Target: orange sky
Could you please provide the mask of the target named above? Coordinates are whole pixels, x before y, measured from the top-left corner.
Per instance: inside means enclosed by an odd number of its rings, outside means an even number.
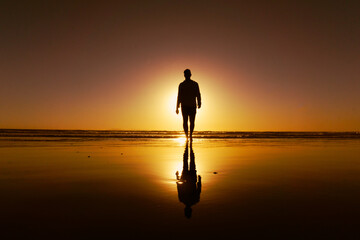
[[[183,69],[191,68],[194,80],[199,83],[204,105],[197,113],[196,130],[283,131],[358,131],[360,119],[359,95],[360,89],[360,44],[360,8],[355,4],[329,1],[326,6],[316,2],[282,3],[231,1],[119,1],[122,3],[95,1],[72,1],[57,4],[40,1],[8,3],[1,3],[0,26],[2,33],[0,39],[0,71],[1,75],[0,102],[0,128],[115,129],[152,130],[181,130],[181,116],[175,114],[176,97],[178,84],[183,80]]]

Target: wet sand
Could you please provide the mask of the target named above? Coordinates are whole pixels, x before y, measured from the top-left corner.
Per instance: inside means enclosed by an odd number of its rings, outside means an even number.
[[[186,191],[178,190],[182,179],[177,180],[175,173],[179,171],[179,179],[183,170],[185,146],[184,139],[108,139],[92,141],[0,141],[0,191],[1,239],[142,239],[146,238],[167,239],[262,239],[267,238],[290,239],[355,239],[360,237],[358,230],[360,223],[360,140],[252,139],[247,140],[205,139],[195,139],[192,145],[193,155],[196,171],[195,183]],[[180,198],[184,201],[193,201],[191,216],[185,214],[185,204],[180,202]],[[188,144],[187,161],[191,161],[191,146]],[[201,175],[201,189],[196,183]],[[197,188],[197,196],[190,192]]]

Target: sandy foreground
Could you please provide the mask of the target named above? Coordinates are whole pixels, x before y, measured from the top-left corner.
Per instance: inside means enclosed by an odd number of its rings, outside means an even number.
[[[289,239],[313,239],[317,238],[338,239],[354,239],[359,237],[360,213],[360,140],[342,140],[270,139],[256,140],[197,139],[186,147],[185,140],[181,139],[111,139],[87,141],[62,140],[56,141],[16,141],[0,140],[0,239],[142,239],[146,238],[167,239],[213,239],[217,238],[236,239],[274,238]],[[195,183],[185,190],[178,190],[183,181],[176,179],[176,171],[180,179],[184,168],[184,154],[187,163],[193,159],[195,166]],[[194,203],[189,212],[180,200]],[[201,175],[201,188],[197,183]]]

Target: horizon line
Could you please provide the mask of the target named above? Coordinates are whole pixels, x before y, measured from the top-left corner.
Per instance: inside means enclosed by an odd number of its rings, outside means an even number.
[[[47,130],[74,131],[135,131],[152,132],[150,131],[157,132],[155,131],[162,132],[182,132],[183,130],[152,130],[130,129],[79,129],[75,128],[73,129],[51,128],[0,128],[0,132],[2,130]],[[340,132],[344,133],[345,132],[360,133],[360,130],[345,130],[341,131],[327,130],[317,130],[313,131],[309,130],[277,130],[279,131],[273,130],[197,130],[193,132],[320,132],[318,133],[324,132],[328,132],[326,133],[332,132],[337,133],[335,132]]]

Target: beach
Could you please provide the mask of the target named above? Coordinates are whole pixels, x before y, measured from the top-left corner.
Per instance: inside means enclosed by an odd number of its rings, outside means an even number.
[[[156,137],[159,133],[149,136],[88,138],[84,137],[44,136],[28,137],[3,134],[0,140],[0,189],[1,239],[141,239],[145,238],[168,239],[263,239],[267,238],[294,239],[355,239],[359,237],[360,213],[358,205],[360,201],[360,138],[354,138],[228,138],[200,137],[187,144],[181,133],[174,133],[169,137]],[[194,182],[191,187],[196,193],[185,197],[180,185],[187,181],[181,179],[185,161],[189,161]],[[190,197],[193,202],[190,213],[185,211],[185,203]]]

